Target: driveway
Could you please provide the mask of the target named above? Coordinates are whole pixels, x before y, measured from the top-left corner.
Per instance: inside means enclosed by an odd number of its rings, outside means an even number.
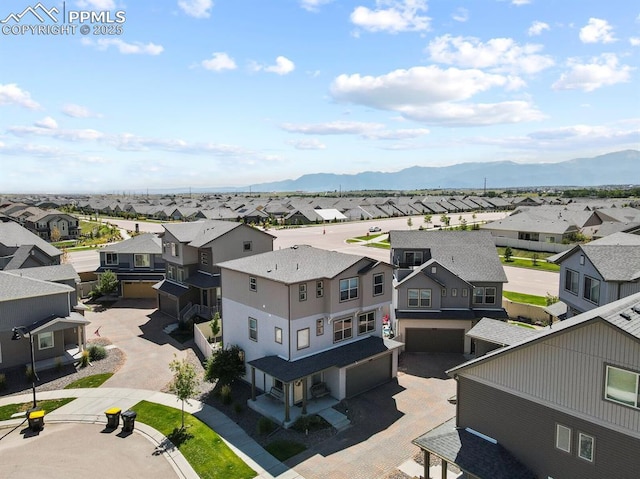
[[[163,332],[163,328],[176,320],[156,311],[156,299],[121,299],[108,309],[100,312],[87,312],[85,316],[91,323],[87,328],[87,339],[105,337],[111,340],[113,344],[126,354],[125,364],[103,385],[109,387],[145,389],[163,391],[173,376],[168,366],[175,356],[181,359],[193,354],[188,343],[184,345]]]
[[[393,381],[360,396],[346,401],[347,414],[353,426],[286,463],[307,479],[371,479],[384,477],[416,453],[419,449],[411,444],[412,440],[445,421],[455,416],[455,406],[446,401],[456,393],[456,382],[443,374],[445,370],[463,362],[465,358],[461,355],[451,354],[405,353],[401,358],[397,381]]]

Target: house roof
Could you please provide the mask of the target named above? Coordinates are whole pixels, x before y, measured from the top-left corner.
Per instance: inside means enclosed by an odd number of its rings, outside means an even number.
[[[335,220],[345,220],[348,218],[343,214],[339,210],[331,208],[332,209],[316,209],[315,211],[322,219],[326,221]]]
[[[52,257],[57,257],[61,255],[61,251],[20,225],[14,222],[0,222],[0,243],[7,247],[18,247],[22,245],[35,245],[45,253]]]
[[[232,230],[241,227],[250,228],[242,223],[229,221],[217,220],[200,221],[184,223],[171,223],[163,225],[166,230],[182,243],[186,243],[190,246],[197,247],[201,247],[222,236]],[[255,230],[269,236],[273,236],[260,230]]]
[[[283,283],[290,284],[314,280],[320,278],[332,278],[363,260],[367,260],[372,263],[378,263],[375,260],[362,256],[348,254],[316,248],[306,245],[300,245],[228,261],[217,264],[220,268],[242,272],[254,276],[266,278]]]
[[[59,265],[54,265],[28,268],[5,271],[10,274],[46,281],[56,282],[61,281],[72,280],[76,282],[80,282],[80,278],[74,268],[71,264],[63,264]]]
[[[212,275],[208,274],[198,271],[191,275],[185,279],[185,283],[196,287],[202,289],[207,289],[217,287],[219,287],[221,283],[220,279],[220,275]]]
[[[412,441],[417,446],[459,467],[462,471],[475,477],[497,479],[534,479],[534,475],[502,446],[477,435],[466,429],[455,427],[455,417]]]
[[[482,318],[478,323],[467,332],[467,336],[473,338],[501,345],[511,345],[528,338],[534,335],[538,334],[538,330],[528,328],[489,318]]]
[[[7,301],[49,295],[73,292],[75,290],[69,286],[61,284],[28,277],[19,275],[19,272],[11,273],[0,271],[0,301]]]
[[[486,317],[489,313],[493,318],[502,319],[507,319],[508,315],[504,309],[497,309],[489,311],[485,309],[480,310],[468,309],[455,309],[433,310],[416,311],[398,310],[396,308],[396,317],[402,319],[432,320],[436,319],[459,320],[472,320]]]
[[[534,215],[531,211],[527,210],[509,216],[500,220],[490,222],[481,226],[482,229],[492,230],[513,231],[533,232],[553,234],[563,234],[578,231],[578,227],[574,224],[562,218],[548,218],[541,216]]]
[[[145,234],[141,234],[120,242],[106,246],[100,251],[127,254],[133,254],[137,253],[148,254],[162,254],[162,246],[161,239],[154,234],[150,233]]]
[[[294,361],[288,361],[278,356],[268,356],[250,361],[248,364],[284,382],[290,382],[333,367],[341,368],[374,356],[402,346],[400,342],[371,336]]]
[[[189,292],[189,288],[181,285],[177,284],[166,279],[152,286],[156,290],[178,298]]]
[[[532,343],[546,339],[549,335],[558,334],[575,327],[583,325],[592,321],[603,321],[640,341],[640,292],[616,301],[588,311],[552,325],[543,329],[537,334],[518,342],[491,352],[486,355],[461,364],[447,371],[450,376],[458,372],[481,362],[492,360],[495,356],[507,354],[514,349],[524,347]]]
[[[389,237],[392,249],[430,249],[431,257],[441,265],[467,282],[507,282],[507,278],[498,256],[493,238],[490,232],[486,231],[390,231]]]

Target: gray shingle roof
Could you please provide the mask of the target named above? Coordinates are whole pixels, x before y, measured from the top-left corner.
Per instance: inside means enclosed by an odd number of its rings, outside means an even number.
[[[126,254],[134,253],[155,254],[162,254],[162,246],[160,238],[154,234],[148,233],[132,237],[132,238],[107,246],[102,249],[103,252],[110,252]]]
[[[525,211],[517,214],[513,214],[503,219],[491,222],[481,226],[482,229],[493,230],[516,231],[534,232],[554,234],[563,234],[571,232],[578,231],[578,227],[574,224],[562,218],[547,218],[535,216],[529,211]]]
[[[366,258],[373,263],[378,262],[366,257],[319,249],[306,245],[301,245],[282,249],[219,263],[220,268],[242,272],[253,276],[266,278],[283,283],[290,284],[314,280],[320,278],[332,278]]]
[[[163,225],[166,231],[172,234],[178,241],[188,243],[192,246],[199,247],[217,238],[242,225],[242,223],[216,220],[201,221],[184,223],[169,223]]]
[[[0,222],[0,243],[8,247],[18,247],[22,245],[35,245],[51,257],[57,257],[61,255],[61,251],[28,230],[14,222]]]
[[[530,329],[489,318],[483,318],[473,327],[467,332],[467,336],[500,345],[511,345],[535,335],[538,334],[538,330]]]
[[[60,281],[73,280],[76,282],[80,282],[80,278],[74,268],[71,264],[63,264],[59,265],[54,265],[38,267],[27,268],[16,270],[5,271],[10,274],[46,281],[56,282]]]
[[[5,301],[57,294],[72,292],[75,290],[69,286],[18,275],[21,272],[12,273],[0,272],[0,301]]]
[[[432,258],[440,264],[464,280],[470,282],[507,282],[507,278],[498,256],[493,238],[490,232],[486,231],[428,231],[391,231],[389,236],[392,249],[430,249]]]

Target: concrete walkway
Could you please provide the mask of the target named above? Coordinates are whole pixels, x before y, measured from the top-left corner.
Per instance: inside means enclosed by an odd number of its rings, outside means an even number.
[[[38,400],[74,397],[78,398],[45,416],[45,429],[49,423],[64,423],[73,422],[77,423],[106,424],[105,410],[116,406],[124,411],[143,400],[175,408],[181,408],[181,402],[174,395],[141,389],[103,388],[74,389],[40,392],[37,397]],[[185,404],[185,411],[193,415],[205,423],[219,435],[237,456],[256,472],[259,479],[304,479],[300,474],[280,462],[266,451],[229,418],[214,408],[195,400],[190,400],[191,405]],[[154,443],[171,465],[179,478],[186,479],[195,479],[199,477],[178,450],[171,445],[167,438],[154,429],[136,420],[135,431]],[[18,403],[29,403],[32,399],[31,393],[21,395],[0,397],[0,406]],[[24,418],[18,418],[7,421],[0,422],[0,428],[16,427],[23,423]],[[89,448],[92,441],[89,438],[86,443]],[[86,460],[91,460],[90,454]]]

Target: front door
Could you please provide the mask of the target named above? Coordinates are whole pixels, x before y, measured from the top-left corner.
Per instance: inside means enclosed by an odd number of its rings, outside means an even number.
[[[303,388],[302,384],[303,384],[302,380],[298,380],[293,383],[293,395],[294,393],[293,403],[296,404],[301,403],[303,399]]]
[[[209,290],[204,289],[202,290],[201,291],[201,304],[204,306],[208,306],[209,304]]]

